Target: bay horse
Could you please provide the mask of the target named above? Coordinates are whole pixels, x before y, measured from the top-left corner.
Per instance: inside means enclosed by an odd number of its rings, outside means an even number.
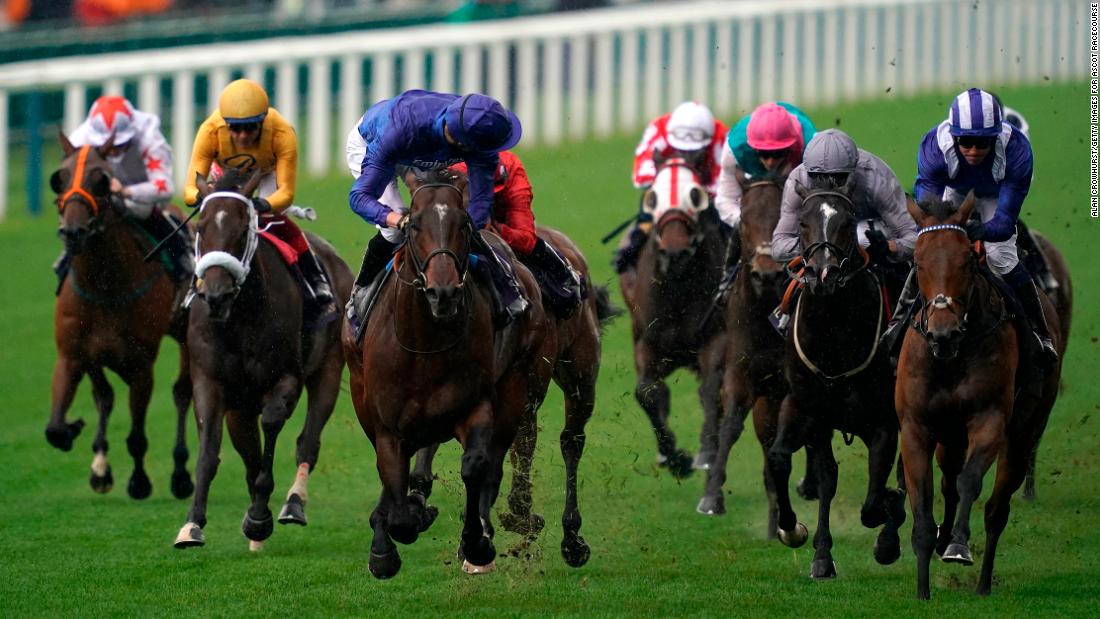
[[[725,346],[722,312],[712,312],[713,299],[724,272],[724,261],[727,242],[721,231],[718,216],[696,174],[681,159],[669,159],[659,170],[652,186],[644,196],[645,209],[654,213],[653,232],[640,252],[636,268],[620,274],[620,285],[631,319],[635,366],[637,374],[635,397],[649,418],[657,439],[658,462],[678,478],[689,476],[694,468],[707,469],[717,453],[722,358]],[[681,366],[691,370],[700,378],[699,395],[704,413],[700,451],[695,460],[685,451],[677,447],[676,439],[668,424],[670,400],[666,377]]]
[[[51,415],[45,432],[48,443],[63,451],[69,451],[84,425],[83,419],[65,420],[82,377],[88,375],[99,420],[89,483],[94,491],[105,494],[113,487],[113,475],[108,459],[107,424],[114,405],[114,392],[104,373],[109,368],[128,384],[131,430],[126,443],[135,465],[126,490],[134,500],[149,497],[153,487],[143,464],[148,445],[144,426],[154,384],[154,363],[165,334],[180,342],[180,371],[172,390],[177,419],[171,492],[178,498],[187,498],[194,489],[187,469],[186,418],[192,396],[185,336],[186,314],[178,310],[182,287],[173,282],[162,264],[142,260],[156,241],[127,220],[127,209],[120,197],[110,192],[111,168],[104,156],[113,145],[113,138],[101,147],[75,147],[62,132],[59,136],[64,155],[62,166],[50,178],[51,188],[58,194],[59,234],[73,260],[56,300],[54,321],[57,356],[52,379]]]
[[[727,334],[722,389],[723,415],[720,428],[717,457],[708,472],[705,491],[696,508],[698,512],[707,515],[725,514],[724,486],[729,452],[743,430],[746,415],[752,410],[754,430],[763,449],[765,464],[763,469],[764,485],[769,504],[767,531],[770,540],[776,536],[777,505],[774,484],[767,466],[767,454],[774,441],[780,405],[789,390],[783,371],[785,341],[769,322],[769,314],[780,302],[788,278],[782,266],[772,258],[771,239],[779,217],[784,178],[760,180],[739,179],[744,187],[739,228],[742,245],[739,272],[732,286],[724,309]]]
[[[262,237],[261,219],[250,199],[260,180],[258,172],[243,183],[236,170],[227,170],[212,189],[203,178],[197,177],[201,213],[196,229],[196,288],[188,328],[195,412],[199,428],[199,450],[196,467],[196,492],[186,520],[175,541],[177,549],[204,545],[208,491],[219,464],[223,419],[233,444],[244,461],[251,502],[241,526],[254,551],[273,533],[273,517],[267,505],[275,486],[273,470],[276,440],[305,387],[308,399],[305,424],[297,442],[298,473],[279,518],[281,523],[305,524],[306,481],[317,460],[321,433],[334,407],[339,391],[343,363],[338,312],[305,306],[306,297],[280,248]],[[349,267],[323,239],[306,232],[310,244],[327,271],[340,305],[348,301],[353,277]]]
[[[360,346],[349,323],[344,324],[343,343],[349,369],[352,400],[361,426],[373,445],[383,493],[370,518],[373,535],[368,568],[377,579],[391,578],[399,572],[402,560],[394,543],[411,544],[433,523],[438,511],[427,504],[421,483],[410,487],[410,460],[417,451],[454,438],[463,446],[461,473],[467,492],[459,552],[466,574],[484,573],[495,569],[491,510],[502,482],[504,458],[525,415],[533,415],[546,393],[557,345],[552,321],[541,304],[538,286],[528,270],[515,262],[515,275],[530,303],[528,310],[501,330],[494,329],[489,278],[478,273],[473,224],[465,209],[465,179],[446,173],[425,177],[410,173],[404,178],[412,193],[406,240],[394,258],[394,274],[380,290]],[[490,234],[485,240],[510,256],[507,246]]]
[[[848,183],[836,189],[809,189],[796,182],[796,190],[803,201],[800,211],[802,255],[793,262],[802,265],[797,278],[806,285],[797,299],[787,334],[784,367],[790,391],[781,404],[775,441],[768,454],[768,468],[774,482],[778,508],[778,536],[782,543],[793,548],[804,544],[809,534],[792,509],[788,489],[792,453],[807,444],[816,463],[819,490],[818,525],[814,538],[815,552],[809,575],[814,579],[829,579],[837,576],[831,552],[830,509],[837,485],[838,469],[832,448],[833,430],[841,430],[848,445],[858,436],[868,448],[868,492],[861,510],[861,523],[869,529],[884,525],[875,543],[874,558],[881,564],[891,564],[900,557],[900,542],[897,531],[905,517],[903,491],[885,487],[896,456],[898,425],[892,398],[894,380],[887,355],[877,345],[885,323],[885,303],[880,282],[868,267],[869,258],[856,241],[856,217]]]
[[[972,192],[957,209],[952,202],[929,201],[909,206],[909,213],[921,228],[915,248],[917,279],[924,302],[906,332],[898,364],[895,400],[901,431],[904,468],[914,520],[912,542],[917,564],[917,598],[929,599],[929,564],[934,550],[948,563],[973,564],[969,546],[971,509],[981,492],[983,477],[996,458],[997,466],[993,491],[985,506],[986,545],[976,592],[982,596],[990,593],[997,545],[1008,520],[1011,496],[1022,485],[1056,398],[1065,343],[1059,317],[1046,295],[1040,295],[1060,361],[1033,386],[1020,384],[1031,376],[1030,368],[1022,368],[1021,355],[1030,328],[1008,319],[1007,305],[988,273],[979,267],[978,257],[963,228],[976,202]],[[934,449],[942,472],[941,489],[945,499],[945,517],[938,531],[932,512],[933,494],[931,456]]]

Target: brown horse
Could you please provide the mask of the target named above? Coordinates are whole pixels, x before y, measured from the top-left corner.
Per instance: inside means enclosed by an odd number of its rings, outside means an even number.
[[[742,214],[739,230],[742,241],[739,272],[730,291],[725,308],[728,341],[725,352],[722,393],[724,413],[720,428],[717,459],[708,472],[705,492],[696,509],[707,516],[725,514],[724,487],[729,451],[743,430],[746,416],[751,407],[754,429],[764,451],[764,484],[769,503],[767,532],[770,539],[775,537],[777,512],[774,484],[767,467],[767,454],[774,441],[780,404],[789,390],[783,373],[784,339],[769,323],[770,311],[779,304],[788,279],[782,267],[772,258],[771,239],[778,220],[784,178],[743,182]]]
[[[174,543],[177,548],[203,545],[209,487],[217,471],[224,419],[234,446],[244,461],[251,502],[241,526],[254,551],[273,533],[273,517],[267,505],[274,488],[273,462],[277,437],[296,406],[303,384],[308,394],[306,420],[297,444],[298,476],[279,519],[281,523],[304,524],[305,476],[315,466],[320,445],[320,434],[336,403],[343,365],[338,313],[306,305],[300,284],[275,245],[260,239],[260,219],[250,198],[260,179],[258,173],[242,185],[233,170],[218,180],[215,192],[198,177],[201,216],[197,226],[196,274],[198,282],[188,328],[195,407],[199,428],[199,450],[196,468],[196,492],[189,514]],[[352,272],[329,245],[317,236],[307,234],[309,242],[327,270],[339,303],[346,303],[352,284]]]
[[[495,555],[490,510],[497,497],[503,474],[504,456],[514,440],[522,418],[533,413],[545,395],[553,367],[557,344],[552,322],[541,306],[538,287],[529,271],[516,262],[515,274],[531,305],[526,312],[501,330],[494,330],[488,277],[482,276],[472,253],[475,232],[465,208],[463,179],[447,176],[434,180],[405,176],[413,196],[406,240],[395,260],[395,276],[384,282],[360,347],[350,326],[345,324],[343,341],[350,372],[351,392],[358,419],[376,451],[382,495],[369,520],[374,531],[368,568],[377,579],[396,576],[402,563],[394,542],[412,544],[437,515],[417,485],[410,489],[409,461],[417,450],[454,438],[463,445],[461,472],[467,494],[459,552],[467,574],[493,570]],[[507,253],[507,247],[494,237],[491,241]]]
[[[906,334],[898,364],[895,400],[901,428],[904,468],[914,519],[912,541],[917,563],[917,597],[929,599],[929,564],[934,550],[942,556],[943,561],[971,565],[973,561],[969,547],[971,509],[980,494],[984,476],[996,458],[998,462],[993,491],[985,507],[986,544],[977,590],[980,595],[990,594],[997,544],[1008,520],[1011,495],[1023,484],[1030,460],[1044,430],[1058,391],[1060,364],[1032,385],[1021,384],[1031,375],[1031,368],[1021,366],[1022,338],[1032,337],[1025,326],[1017,326],[1009,320],[1006,305],[990,275],[979,268],[978,258],[963,228],[976,202],[972,193],[957,210],[951,202],[930,202],[908,206],[911,215],[921,228],[915,250],[918,285],[925,301]],[[941,489],[945,499],[945,518],[938,532],[932,512],[933,496],[931,457],[934,448],[943,475]],[[1042,298],[1052,337],[1060,353],[1064,352],[1063,332],[1049,299]]]
[[[705,190],[692,170],[679,159],[671,159],[659,171],[652,187],[645,196],[646,208],[654,213],[654,230],[639,255],[636,269],[620,275],[620,285],[631,319],[637,380],[635,396],[649,418],[657,439],[658,462],[678,478],[690,475],[693,468],[708,469],[717,451],[720,406],[721,367],[725,346],[722,312],[712,312],[714,297],[723,274],[726,243]],[[679,367],[689,368],[700,378],[699,396],[704,412],[700,452],[694,462],[687,452],[677,447],[675,437],[668,424],[670,394],[664,379]]]
[[[858,436],[868,448],[868,492],[861,510],[861,523],[869,529],[884,525],[874,547],[874,558],[881,564],[891,564],[901,556],[898,529],[905,517],[903,492],[885,487],[896,456],[898,425],[892,406],[893,378],[889,361],[877,344],[885,323],[885,302],[878,279],[868,268],[869,258],[856,241],[856,216],[847,185],[834,190],[809,189],[799,184],[795,187],[803,202],[800,211],[802,254],[800,280],[806,285],[796,304],[787,334],[785,371],[790,389],[780,408],[775,441],[769,452],[768,464],[777,495],[779,540],[789,547],[800,547],[809,535],[791,507],[788,484],[791,470],[791,453],[807,444],[816,463],[819,495],[818,518],[810,576],[815,579],[835,578],[836,572],[831,552],[830,512],[837,485],[838,467],[831,448],[834,430],[841,430],[849,444]]]
[[[185,436],[186,413],[192,397],[185,337],[186,315],[178,310],[177,287],[160,264],[142,260],[154,243],[126,220],[126,208],[119,197],[110,193],[111,167],[104,157],[112,141],[97,149],[89,146],[75,148],[63,134],[59,136],[65,157],[61,167],[49,180],[58,197],[60,224],[58,233],[72,257],[72,267],[61,288],[55,307],[55,340],[58,356],[53,373],[51,415],[45,432],[49,444],[67,452],[85,424],[82,419],[67,423],[66,416],[81,378],[87,373],[92,383],[93,397],[100,418],[94,443],[90,482],[92,489],[103,494],[112,488],[113,477],[108,459],[107,424],[114,402],[114,393],[103,371],[108,368],[120,376],[130,388],[129,399],[132,426],[126,443],[135,465],[127,487],[130,497],[144,500],[153,489],[143,464],[148,445],[144,425],[154,382],[153,366],[163,337],[168,334],[181,343],[180,373],[172,389],[178,416],[171,490],[177,498],[187,498],[194,488],[186,466],[188,455]]]

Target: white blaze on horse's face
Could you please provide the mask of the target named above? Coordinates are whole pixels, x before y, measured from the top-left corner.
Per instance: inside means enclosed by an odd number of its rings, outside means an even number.
[[[832,207],[829,203],[826,202],[821,205],[820,209],[823,219],[823,237],[824,241],[828,242],[828,227],[831,218],[837,214],[837,210]],[[829,259],[829,250],[827,245],[825,248],[825,258]]]
[[[217,213],[214,220],[215,226],[219,229],[224,229],[225,221],[228,216],[227,211],[222,210]]]
[[[443,225],[446,216],[448,212],[448,206],[442,203],[437,203],[433,205],[433,207],[438,215],[439,225],[440,225],[439,236],[442,240],[444,230]]]
[[[654,221],[659,221],[663,215],[673,210],[678,210],[689,216],[693,220],[697,218],[699,212],[709,206],[709,199],[705,190],[699,182],[697,177],[691,169],[682,165],[670,165],[661,169],[657,174],[651,188],[657,198],[653,214]]]

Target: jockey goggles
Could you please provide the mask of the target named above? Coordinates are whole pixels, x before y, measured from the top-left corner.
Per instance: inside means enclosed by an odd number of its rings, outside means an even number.
[[[230,132],[235,133],[252,133],[257,131],[260,129],[261,123],[257,121],[252,121],[248,122],[231,122],[227,123]]]
[[[991,148],[995,140],[995,137],[975,136],[960,136],[956,138],[956,142],[959,147],[968,149],[975,148],[985,150]]]

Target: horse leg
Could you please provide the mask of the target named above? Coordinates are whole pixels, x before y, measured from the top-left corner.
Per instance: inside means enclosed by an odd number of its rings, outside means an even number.
[[[73,441],[80,433],[84,425],[83,419],[78,419],[70,423],[66,421],[66,414],[71,406],[78,386],[84,372],[82,364],[65,354],[59,354],[54,367],[51,394],[51,415],[45,431],[47,441],[56,448],[66,452],[71,450]]]
[[[693,462],[693,468],[697,470],[709,470],[715,461],[720,441],[719,433],[723,407],[720,393],[723,381],[724,338],[716,338],[716,342],[707,347],[700,356],[700,365],[698,394],[704,414],[704,418],[700,438],[700,449]]]
[[[184,499],[192,494],[194,487],[191,476],[186,467],[189,456],[186,438],[186,424],[188,409],[191,403],[192,391],[189,364],[189,353],[184,342],[180,344],[180,370],[172,389],[174,403],[177,413],[176,436],[173,452],[174,468],[171,480],[171,490],[176,499]]]
[[[1037,455],[1039,445],[1037,443],[1031,452],[1027,461],[1027,466],[1021,499],[1030,502],[1036,500],[1035,479],[1035,474]]]
[[[768,514],[766,534],[766,539],[772,540],[777,538],[778,518],[778,507],[775,481],[768,465],[768,453],[775,441],[777,418],[781,400],[768,396],[762,396],[757,398],[752,410],[754,430],[762,449],[764,462],[763,471],[763,478],[765,491],[768,502]]]
[[[806,458],[805,472],[803,476],[796,485],[796,491],[799,496],[805,500],[812,501],[819,499],[818,480],[818,475],[816,467],[816,459],[814,455],[812,446],[806,445],[804,450]]]
[[[991,591],[994,562],[999,539],[1007,523],[1010,510],[1011,495],[1024,483],[1031,471],[1030,467],[1033,462],[1034,450],[1015,449],[1009,444],[999,459],[992,493],[985,507],[985,521],[986,543],[978,585],[976,591],[978,595],[989,595]]]
[[[245,469],[245,479],[251,500],[256,501],[256,481],[259,475],[262,461],[262,449],[258,418],[254,411],[231,410],[226,413],[226,425],[232,444],[242,459]],[[250,550],[256,552],[262,550],[262,542],[250,541]]]
[[[670,472],[677,478],[685,478],[692,473],[692,457],[686,452],[676,447],[676,439],[667,422],[669,414],[669,390],[663,379],[668,373],[668,368],[656,366],[665,364],[647,363],[643,367],[639,367],[638,372],[639,376],[635,392],[636,399],[648,416],[656,436],[658,452],[658,463],[663,466],[667,466]]]
[[[180,530],[174,544],[177,549],[204,545],[205,541],[202,529],[206,523],[206,510],[210,486],[216,474],[220,460],[219,455],[222,437],[222,420],[225,413],[220,387],[204,376],[194,384],[194,412],[199,435],[198,448],[195,470],[195,491],[192,497],[192,504],[187,517],[187,521]]]
[[[941,558],[952,539],[952,524],[956,517],[959,500],[958,485],[958,477],[963,465],[963,459],[964,453],[959,450],[949,450],[942,444],[937,446],[936,456],[941,472],[941,494],[944,498],[944,516],[938,529],[936,548],[936,552]]]
[[[145,425],[149,402],[151,400],[154,383],[152,362],[124,376],[129,386],[129,404],[131,416],[131,431],[127,438],[128,451],[134,461],[134,470],[129,480],[127,489],[130,497],[139,500],[147,498],[152,493],[152,485],[144,467],[144,458],[148,448]]]
[[[942,558],[943,562],[973,565],[973,560],[968,545],[971,532],[969,522],[971,509],[981,492],[983,476],[990,466],[1004,442],[1004,415],[999,411],[991,410],[982,415],[978,415],[971,423],[968,429],[969,441],[965,463],[958,477],[959,509],[952,531],[951,542],[945,550]]]
[[[909,416],[898,410],[903,419],[901,425],[902,451],[907,490],[913,515],[912,546],[916,558],[917,574],[917,599],[930,599],[929,574],[930,563],[936,540],[936,526],[932,512],[933,502],[933,477],[931,467],[931,454],[933,443],[926,429],[919,424],[908,419]]]
[[[482,514],[481,505],[483,501],[484,488],[493,474],[493,464],[489,451],[493,437],[492,418],[493,412],[490,402],[484,401],[477,405],[470,416],[457,429],[456,433],[464,448],[461,464],[461,475],[467,491],[464,521],[459,551],[466,563],[475,568],[483,568],[493,563],[496,553],[492,540],[487,517]],[[470,572],[471,568],[464,564],[464,570]]]
[[[293,411],[301,392],[301,383],[297,377],[289,374],[283,376],[269,392],[263,397],[260,423],[263,434],[263,451],[259,472],[252,486],[254,490],[251,504],[242,521],[242,531],[247,538],[255,542],[262,542],[272,535],[274,521],[269,506],[269,501],[275,485],[273,472],[275,450],[278,436]]]
[[[107,454],[108,450],[108,442],[106,436],[108,420],[114,404],[114,392],[101,368],[95,368],[88,371],[89,378],[92,385],[93,398],[99,415],[99,421],[96,434],[92,446],[94,454],[89,481],[93,491],[103,494],[109,492],[113,485],[113,477]]]
[[[320,369],[307,382],[307,410],[303,429],[297,440],[296,447],[296,461],[297,467],[294,481],[286,496],[286,501],[280,511],[278,518],[279,524],[295,524],[305,526],[307,522],[305,508],[308,498],[308,483],[310,472],[316,468],[321,442],[321,434],[334,409],[339,390],[343,366],[342,357],[337,354],[330,354]]]
[[[805,428],[798,426],[805,425],[806,421],[798,418],[798,413],[792,396],[787,395],[781,403],[777,426],[776,440],[767,453],[767,465],[774,483],[778,510],[778,537],[784,545],[794,548],[802,546],[808,537],[808,531],[804,524],[797,521],[797,517],[791,505],[789,490],[790,475],[792,470],[791,459],[792,454],[805,443],[804,434]]]
[[[832,429],[819,432],[817,436],[813,451],[818,474],[819,488],[819,508],[818,521],[813,543],[815,551],[811,566],[810,575],[813,580],[833,579],[837,575],[831,551],[833,544],[830,525],[831,502],[836,492],[838,477],[838,466],[834,457],[831,445]]]
[[[905,521],[904,492],[897,488],[887,489],[886,485],[893,471],[897,454],[897,429],[892,422],[875,429],[869,438],[863,438],[868,450],[868,491],[861,513],[861,522],[865,527],[872,528],[883,525],[874,545],[873,554],[877,562],[882,565],[892,564],[900,558],[900,540],[898,529]]]
[[[697,504],[696,512],[706,515],[721,515],[726,513],[723,490],[727,477],[727,469],[729,454],[733,444],[738,440],[744,428],[745,418],[749,409],[750,388],[744,377],[737,377],[741,380],[728,376],[733,370],[728,370],[726,380],[729,405],[721,420],[716,453],[712,461],[712,465],[708,467],[704,495]]]
[[[595,371],[583,371],[576,381],[571,381],[575,388],[564,387],[565,399],[565,425],[559,437],[560,447],[566,469],[566,499],[562,517],[563,535],[561,550],[565,562],[572,567],[581,567],[588,561],[591,552],[588,542],[578,533],[583,523],[578,501],[577,484],[579,464],[582,457],[586,441],[585,429],[594,409],[596,376]]]
[[[534,540],[544,527],[545,523],[542,517],[531,512],[532,502],[532,487],[530,477],[530,472],[537,442],[537,422],[536,409],[527,406],[520,420],[517,433],[511,449],[511,461],[513,473],[511,490],[508,496],[508,511],[500,513],[500,521],[504,529],[524,536],[524,545]]]
[[[410,509],[416,507],[407,499],[409,478],[409,459],[402,447],[400,438],[381,428],[373,438],[376,454],[376,466],[382,486],[382,494],[378,504],[371,516],[371,525],[374,533],[372,541],[368,568],[376,579],[387,579],[396,575],[401,567],[401,559],[394,540],[407,545],[416,540],[420,530],[420,522],[410,517],[414,515]]]
[[[410,476],[410,494],[418,494],[426,500],[430,497],[433,489],[434,476],[432,469],[435,456],[439,448],[439,442],[416,451],[415,458],[415,465]]]

